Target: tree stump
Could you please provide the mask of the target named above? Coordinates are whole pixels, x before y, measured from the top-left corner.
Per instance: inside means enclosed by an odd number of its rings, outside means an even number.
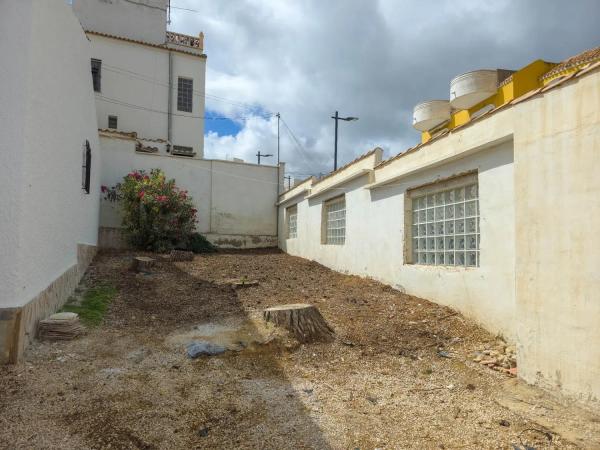
[[[155,259],[148,257],[142,256],[132,257],[131,270],[132,270],[138,273],[141,272],[150,272],[150,269],[155,265]]]
[[[267,322],[271,322],[288,330],[301,342],[307,342],[321,340],[331,340],[335,331],[329,326],[315,306],[307,304],[287,304],[264,309],[263,317]]]

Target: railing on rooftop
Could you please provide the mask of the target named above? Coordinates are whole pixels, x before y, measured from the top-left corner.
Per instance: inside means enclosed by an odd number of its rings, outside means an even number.
[[[167,42],[169,44],[173,44],[185,46],[201,50],[203,50],[203,33],[200,33],[198,37],[191,36],[174,32],[169,32],[169,30],[166,34]]]

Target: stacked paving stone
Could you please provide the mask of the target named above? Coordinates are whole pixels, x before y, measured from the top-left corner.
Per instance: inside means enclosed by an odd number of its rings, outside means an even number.
[[[62,312],[51,315],[47,318],[39,321],[38,332],[40,339],[53,340],[70,340],[80,335],[85,331],[79,320],[78,314],[70,312]]]

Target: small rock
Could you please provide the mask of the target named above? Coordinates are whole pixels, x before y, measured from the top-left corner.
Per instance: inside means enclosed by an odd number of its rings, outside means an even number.
[[[368,401],[375,405],[378,403],[378,399],[376,397],[369,395],[366,398]]]
[[[205,341],[197,341],[191,343],[187,345],[186,349],[187,353],[190,358],[196,358],[200,356],[205,355],[212,356],[221,354],[226,351],[226,347],[220,345]]]
[[[450,358],[452,357],[450,353],[449,352],[444,350],[441,350],[437,352],[438,356],[446,358]]]
[[[200,437],[204,437],[208,436],[209,430],[209,428],[208,427],[204,427],[199,430],[198,429],[198,434]]]
[[[509,427],[510,426],[510,422],[506,420],[503,419],[499,421],[499,425],[506,427]]]

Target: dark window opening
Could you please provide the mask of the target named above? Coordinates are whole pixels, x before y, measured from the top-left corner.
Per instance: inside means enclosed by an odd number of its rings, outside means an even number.
[[[193,80],[186,78],[178,77],[177,107],[179,111],[187,112],[192,113],[193,93]]]
[[[91,150],[90,145],[88,140],[86,140],[83,151],[82,177],[82,188],[86,194],[89,194],[90,190],[91,166]]]
[[[108,118],[108,128],[111,129],[117,129],[118,120],[117,116],[109,115]]]
[[[101,92],[101,67],[102,61],[97,59],[91,59],[91,69],[93,84],[93,88],[95,92]]]
[[[188,156],[191,157],[195,156],[195,152],[194,152],[192,147],[174,145],[171,153],[174,155],[184,156]]]

